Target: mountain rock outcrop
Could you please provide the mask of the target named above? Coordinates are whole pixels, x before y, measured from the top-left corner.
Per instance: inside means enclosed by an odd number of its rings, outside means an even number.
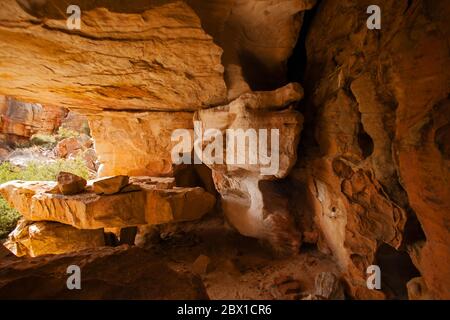
[[[26,142],[35,134],[52,134],[56,132],[67,114],[67,109],[61,107],[45,106],[35,103],[27,103],[21,102],[9,97],[0,96],[0,136],[4,142],[11,144]]]

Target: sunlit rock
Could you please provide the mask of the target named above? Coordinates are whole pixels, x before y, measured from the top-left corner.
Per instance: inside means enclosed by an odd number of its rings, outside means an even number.
[[[91,248],[100,247],[105,245],[104,237],[104,233],[102,229],[92,230],[81,230],[68,225],[52,222],[40,221],[42,222],[34,222],[21,220],[16,227],[10,234],[4,245],[7,248],[16,256],[25,256],[34,257],[47,254],[60,254],[73,252]]]

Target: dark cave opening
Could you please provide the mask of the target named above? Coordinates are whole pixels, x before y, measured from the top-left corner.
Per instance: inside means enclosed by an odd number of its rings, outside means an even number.
[[[373,140],[370,136],[364,129],[362,125],[363,124],[360,124],[358,136],[358,144],[361,150],[363,158],[365,159],[369,157],[373,153],[374,149],[374,144]]]
[[[305,77],[306,70],[308,62],[307,52],[306,47],[307,36],[310,29],[315,16],[317,14],[320,4],[321,0],[318,0],[316,5],[310,10],[303,12],[303,24],[295,47],[291,56],[288,61],[287,66],[287,75],[289,82],[298,82],[303,84]]]
[[[420,273],[414,265],[408,253],[396,250],[392,247],[386,244],[382,244],[378,249],[376,256],[376,262],[380,268],[381,272],[381,289],[390,299],[408,299],[407,289],[406,285],[408,281],[415,277],[419,277]]]

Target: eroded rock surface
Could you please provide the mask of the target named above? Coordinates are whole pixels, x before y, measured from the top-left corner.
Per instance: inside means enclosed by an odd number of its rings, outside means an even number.
[[[57,176],[57,186],[61,194],[66,195],[73,195],[78,194],[83,192],[87,183],[87,181],[83,178],[71,173],[67,172],[60,172]]]
[[[188,4],[194,9],[201,19],[204,28],[224,50],[223,61],[226,70],[225,75],[228,91],[228,96],[230,100],[238,98],[242,93],[261,90],[273,90],[287,83],[287,61],[294,49],[303,21],[303,12],[312,8],[316,1],[312,0],[214,0],[207,1],[196,0],[187,0]]]
[[[121,176],[116,176],[101,178],[95,180],[91,182],[93,191],[97,194],[103,194],[107,195],[112,194],[119,193],[121,190],[123,188],[129,184],[129,176],[119,175]]]
[[[87,191],[74,195],[66,195],[51,193],[55,186],[55,182],[34,182],[10,181],[0,186],[0,192],[10,205],[18,210],[29,221],[53,221],[73,226],[80,229],[118,228],[131,227],[141,225],[194,220],[201,217],[212,209],[215,203],[215,197],[209,194],[199,187],[195,188],[188,188],[158,189],[156,184],[140,184],[126,186],[117,193],[108,195]],[[92,186],[92,180],[87,184]]]
[[[176,142],[172,142],[171,135],[175,129],[193,129],[192,118],[194,114],[187,112],[154,112],[138,113],[116,112],[104,112],[95,116],[91,116],[89,120],[91,129],[91,133],[95,141],[95,147],[100,165],[98,173],[100,177],[119,175],[150,176],[173,176],[174,168],[171,157],[171,151]]]
[[[135,247],[122,246],[115,248],[105,247],[87,250],[75,253],[53,256],[46,256],[16,260],[0,260],[0,299],[86,299],[90,300],[107,299],[166,299],[184,300],[208,299],[205,289],[200,279],[190,274],[184,274],[170,269],[165,263],[159,262],[156,256],[142,249]],[[67,269],[68,265],[78,265],[82,271],[81,290],[68,290],[67,285]]]
[[[206,106],[221,103],[227,98],[221,62],[222,51],[202,29],[200,20],[189,6],[181,1],[146,5],[138,10],[125,10],[135,8],[140,4],[127,4],[121,9],[112,1],[75,1],[70,4],[81,6],[82,16],[80,30],[68,30],[66,24],[67,3],[63,1],[45,1],[36,6],[30,6],[27,11],[14,0],[4,0],[0,14],[0,59],[2,63],[2,75],[0,79],[0,93],[6,93],[22,100],[52,105],[57,101],[59,105],[76,109],[100,110],[110,108],[117,110],[197,110]],[[39,59],[38,63],[22,63]]]
[[[412,260],[422,275],[424,283],[434,298],[449,298],[450,278],[449,215],[449,159],[443,138],[448,136],[448,84],[450,80],[448,47],[450,6],[442,2],[416,1],[377,1],[383,13],[381,31],[368,30],[366,10],[372,1],[344,1],[328,1],[321,3],[310,27],[306,44],[308,55],[305,89],[310,95],[306,103],[304,139],[301,144],[304,156],[297,166],[294,180],[299,181],[298,190],[306,186],[305,199],[311,199],[300,205],[303,217],[313,210],[320,235],[319,246],[325,251],[332,252],[346,272],[351,296],[358,298],[382,298],[382,292],[366,288],[366,267],[376,264],[380,246],[387,245],[403,252],[408,247]]]
[[[10,234],[7,240],[3,245],[9,249],[14,255],[19,257],[24,256],[35,257],[48,254],[60,254],[74,252],[97,247],[101,247],[105,245],[104,237],[104,233],[102,229],[92,230],[81,230],[68,225],[52,222],[40,221],[42,222],[34,222],[21,220],[16,227]]]
[[[27,103],[21,102],[9,97],[0,96],[0,136],[3,141],[13,144],[17,143],[26,142],[35,134],[50,134],[55,133],[57,129],[61,124],[68,111],[65,109],[60,107],[46,106],[39,104]]]
[[[214,208],[216,200],[214,196],[206,192],[201,187],[193,188],[185,188],[163,189],[149,188],[145,186],[141,188],[144,190],[146,197],[146,203],[145,207],[146,213],[146,220],[148,224],[160,224],[172,222],[176,222],[189,221],[199,219]]]
[[[202,125],[195,130],[198,137],[204,136],[201,148],[195,150],[204,163],[213,169],[213,176],[216,187],[222,198],[222,207],[229,222],[243,235],[267,240],[275,250],[283,253],[298,251],[301,240],[288,209],[287,199],[273,184],[270,180],[285,177],[296,161],[297,145],[302,125],[302,115],[288,107],[302,98],[302,90],[299,84],[291,84],[272,92],[257,92],[245,94],[228,105],[198,112],[194,118]],[[233,129],[241,131],[240,138],[229,133]],[[260,132],[266,132],[266,141]],[[235,153],[229,146],[234,143]],[[214,144],[221,140],[223,144]],[[279,140],[279,146],[273,143]]]

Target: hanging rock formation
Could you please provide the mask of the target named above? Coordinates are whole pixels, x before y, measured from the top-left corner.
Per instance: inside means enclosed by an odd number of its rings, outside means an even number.
[[[303,20],[303,12],[312,8],[316,1],[312,0],[215,0],[208,1],[195,0],[187,0],[188,4],[192,6],[201,19],[204,28],[224,50],[223,61],[225,68],[225,79],[227,83],[229,101],[238,98],[241,94],[255,90],[273,90],[287,83],[287,60],[291,55],[298,38]]]
[[[197,137],[203,137],[202,146],[196,149],[197,156],[213,170],[213,176],[216,187],[222,198],[222,206],[227,219],[241,234],[261,239],[267,240],[274,249],[283,253],[298,252],[301,240],[288,209],[287,200],[270,180],[286,177],[296,160],[296,150],[302,124],[301,114],[288,108],[303,97],[302,88],[297,84],[291,84],[272,92],[257,92],[245,94],[228,105],[197,112],[194,118],[201,126],[195,128]]]

